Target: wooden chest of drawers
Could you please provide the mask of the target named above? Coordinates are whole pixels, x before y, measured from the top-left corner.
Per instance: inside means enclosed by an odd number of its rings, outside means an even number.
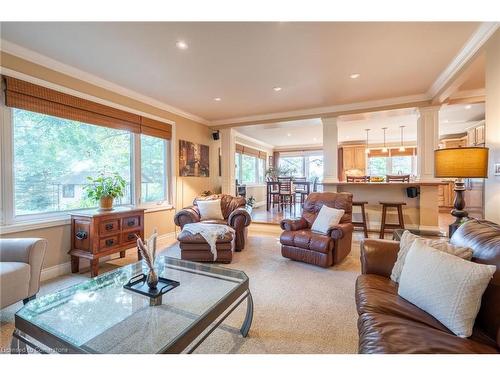
[[[79,272],[79,258],[84,258],[90,260],[91,272],[91,276],[95,277],[98,273],[99,258],[119,252],[121,258],[125,257],[125,250],[136,246],[136,235],[144,239],[144,209],[131,208],[125,207],[118,207],[110,211],[101,211],[95,210],[78,212],[71,215],[71,249],[69,253],[71,256],[71,266],[73,274]]]

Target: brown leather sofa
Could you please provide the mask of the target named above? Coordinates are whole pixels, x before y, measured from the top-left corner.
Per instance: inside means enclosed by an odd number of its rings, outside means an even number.
[[[352,222],[352,193],[334,193],[326,192],[324,193],[310,193],[304,203],[302,218],[295,220],[286,219],[281,221],[281,227],[284,231],[280,238],[282,255],[287,258],[325,267],[329,267],[342,261],[349,253],[351,249],[353,227]],[[312,232],[311,227],[320,210],[323,205],[334,208],[346,210],[339,224],[331,229],[328,235],[324,235]]]
[[[450,240],[452,244],[470,247],[473,251],[473,262],[496,265],[497,269],[483,296],[480,310],[476,319],[472,337],[466,338],[457,337],[436,319],[397,295],[398,284],[390,281],[390,275],[399,250],[399,243],[394,241],[365,239],[361,246],[361,258],[362,274],[358,278],[356,284],[356,302],[358,313],[359,353],[442,353],[470,354],[477,353],[499,353],[500,347],[500,226],[489,221],[472,219],[464,224],[455,232]]]
[[[235,231],[235,251],[240,251],[244,249],[247,235],[247,228],[251,223],[251,217],[249,213],[246,209],[246,201],[244,197],[235,197],[224,194],[219,194],[206,197],[199,197],[194,200],[193,206],[180,210],[174,217],[174,223],[182,229],[185,224],[199,222],[225,224],[231,226]],[[216,199],[221,199],[221,208],[224,219],[219,221],[215,220],[208,220],[202,221],[201,219],[199,210],[197,206],[197,201],[202,200],[214,200]]]

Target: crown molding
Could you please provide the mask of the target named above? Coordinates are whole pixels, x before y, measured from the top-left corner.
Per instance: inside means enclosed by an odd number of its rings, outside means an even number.
[[[485,88],[481,88],[479,89],[463,90],[455,92],[455,93],[450,96],[450,99],[461,99],[472,98],[486,95]]]
[[[235,138],[236,137],[237,137],[243,140],[245,140],[260,146],[273,150],[276,147],[272,145],[263,141],[262,141],[241,133],[237,131],[234,131]],[[250,144],[249,147],[252,147]],[[260,150],[263,151],[267,151],[265,150]]]
[[[441,93],[456,77],[478,53],[482,47],[495,32],[499,28],[500,23],[496,22],[483,22],[480,25],[451,62],[441,73],[429,89],[427,95],[433,99]]]
[[[368,101],[339,105],[320,107],[283,112],[243,117],[212,121],[208,122],[210,127],[216,127],[228,125],[251,125],[275,121],[286,121],[289,119],[300,119],[324,117],[335,117],[336,114],[341,115],[345,112],[369,110],[374,111],[378,109],[384,109],[387,107],[405,105],[415,105],[427,102],[431,99],[427,94],[418,94],[406,96]]]
[[[60,62],[51,58],[0,38],[0,50],[7,53],[44,67],[86,82],[102,88],[158,108],[200,123],[204,125],[209,125],[209,121],[201,117],[142,94],[109,81],[92,74],[66,64]]]

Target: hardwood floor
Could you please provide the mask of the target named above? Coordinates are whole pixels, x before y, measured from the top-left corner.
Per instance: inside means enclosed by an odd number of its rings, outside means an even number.
[[[267,211],[265,205],[252,210],[252,221],[258,223],[279,224],[283,219],[294,218],[300,217],[302,213],[302,208],[300,204],[296,204],[290,211],[290,207],[288,206],[282,210],[278,211],[278,207],[276,206]]]
[[[283,210],[279,210],[275,207],[267,211],[265,206],[258,207],[253,209],[252,214],[252,221],[255,223],[276,224],[280,224],[281,220],[285,219],[294,218],[299,218],[302,213],[302,208],[300,204],[296,204],[290,212],[290,207],[288,207]],[[438,221],[440,230],[446,233],[448,232],[448,225],[454,221],[454,217],[451,216],[448,210],[439,213],[439,217]],[[386,234],[386,238],[390,238],[390,234]],[[479,217],[481,215],[470,215],[475,217]]]

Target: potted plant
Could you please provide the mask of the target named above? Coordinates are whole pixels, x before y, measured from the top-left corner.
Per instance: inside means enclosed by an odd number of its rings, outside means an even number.
[[[106,211],[113,209],[113,199],[124,196],[124,190],[127,182],[118,174],[116,173],[107,176],[102,173],[97,178],[87,177],[89,184],[85,186],[85,193],[88,198],[96,202],[99,202],[99,208]]]

